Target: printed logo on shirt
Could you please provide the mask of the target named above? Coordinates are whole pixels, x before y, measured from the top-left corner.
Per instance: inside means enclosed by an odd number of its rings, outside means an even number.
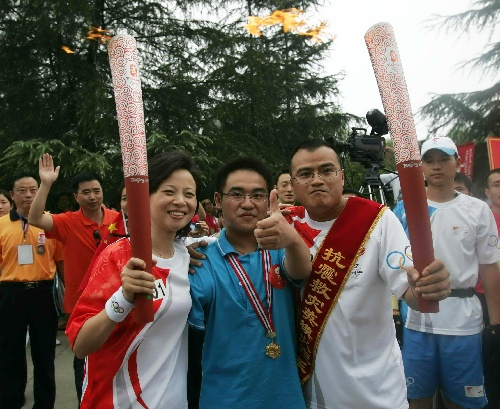
[[[156,280],[155,281],[155,291],[153,295],[153,300],[162,300],[167,298],[168,296],[168,292],[165,284],[162,279],[158,279]],[[168,277],[167,280],[168,282]]]
[[[46,242],[46,237],[45,232],[40,232],[39,231],[38,236],[37,244],[42,245],[44,245]]]
[[[359,263],[355,264],[351,273],[352,277],[353,275],[355,279],[358,279],[359,277],[363,272],[360,268],[359,270]]]
[[[386,258],[386,262],[389,267],[394,270],[403,269],[409,264],[413,261],[410,246],[407,246],[403,252],[397,250],[389,252]]]
[[[454,226],[453,229],[453,235],[460,236],[458,237],[463,237],[467,235],[469,231],[468,230],[466,227]]]
[[[483,385],[479,385],[481,386],[464,386],[465,392],[466,397],[471,398],[479,398],[484,396],[484,390]]]
[[[280,268],[279,264],[277,264],[272,266],[269,272],[269,281],[273,287],[277,289],[281,289],[285,288],[286,285],[286,281]]]
[[[490,235],[488,242],[488,245],[491,247],[495,247],[500,249],[499,244],[499,240],[498,236],[494,235]]]

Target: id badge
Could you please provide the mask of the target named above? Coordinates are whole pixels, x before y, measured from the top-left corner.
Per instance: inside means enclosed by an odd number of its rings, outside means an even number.
[[[34,264],[33,248],[31,244],[28,245],[19,245],[18,248],[18,264],[21,265]]]

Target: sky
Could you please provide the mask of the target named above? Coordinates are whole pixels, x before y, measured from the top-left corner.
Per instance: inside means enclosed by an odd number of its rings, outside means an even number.
[[[369,28],[378,22],[388,22],[393,26],[404,71],[413,113],[431,100],[431,94],[471,91],[485,88],[493,83],[492,77],[482,78],[480,73],[459,69],[458,64],[479,55],[488,41],[487,35],[475,33],[458,36],[459,32],[425,28],[431,15],[450,15],[465,11],[471,6],[472,2],[467,0],[325,0],[325,6],[321,8],[318,13],[310,13],[312,17],[328,22],[329,30],[335,37],[330,55],[325,61],[325,70],[331,74],[344,71],[345,77],[339,84],[341,95],[339,101],[344,111],[363,117],[369,109],[376,108],[383,112],[383,108],[367,49],[364,40],[364,35]],[[426,139],[428,126],[416,115],[415,120],[418,140]]]

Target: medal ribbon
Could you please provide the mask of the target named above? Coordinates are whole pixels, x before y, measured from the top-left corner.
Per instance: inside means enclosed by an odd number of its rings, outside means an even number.
[[[269,278],[269,273],[271,266],[271,259],[269,251],[261,251],[262,257],[262,263],[264,279],[266,291],[266,297],[268,305],[268,311],[266,312],[264,305],[249,277],[238,258],[233,254],[228,254],[227,256],[228,262],[234,271],[245,291],[255,311],[267,333],[266,335],[275,333],[272,318],[272,287]]]

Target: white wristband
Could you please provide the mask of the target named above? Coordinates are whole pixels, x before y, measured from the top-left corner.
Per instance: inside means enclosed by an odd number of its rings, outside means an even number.
[[[122,290],[121,286],[108,300],[105,305],[105,310],[109,318],[113,321],[118,323],[123,321],[134,306],[134,303],[129,302],[124,296]]]

